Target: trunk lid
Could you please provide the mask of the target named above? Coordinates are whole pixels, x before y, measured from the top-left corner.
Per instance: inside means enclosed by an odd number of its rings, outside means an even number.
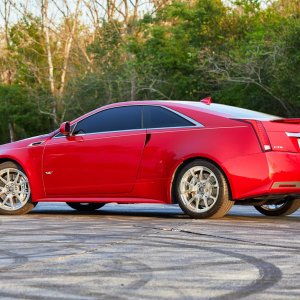
[[[272,151],[291,152],[300,152],[300,119],[275,119],[277,120],[263,121],[262,122],[270,141]]]

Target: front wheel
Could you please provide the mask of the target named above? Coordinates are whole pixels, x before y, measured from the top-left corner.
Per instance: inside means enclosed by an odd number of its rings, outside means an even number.
[[[300,205],[300,199],[296,199],[292,200],[284,200],[279,203],[275,204],[266,204],[259,206],[254,206],[255,209],[261,213],[267,216],[282,216],[289,215],[295,212],[299,209]]]
[[[5,162],[0,165],[0,214],[5,215],[19,215],[24,214],[30,211],[35,207],[37,203],[32,203],[31,198],[31,193],[30,188],[29,181],[27,177],[21,168],[16,164],[12,162]]]
[[[222,218],[230,210],[234,203],[229,198],[228,184],[222,172],[213,164],[204,160],[198,159],[185,165],[179,173],[176,180],[175,193],[178,203],[182,210],[192,218]]]
[[[106,204],[104,203],[88,203],[70,202],[66,202],[67,205],[74,209],[79,211],[88,212],[96,210],[104,206]]]

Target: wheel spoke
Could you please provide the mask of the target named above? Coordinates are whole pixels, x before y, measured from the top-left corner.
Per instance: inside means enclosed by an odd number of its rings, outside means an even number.
[[[217,197],[211,195],[210,194],[209,199],[211,199],[215,202],[217,199]]]
[[[13,200],[10,196],[9,201],[12,209],[15,207],[14,204]]]
[[[16,185],[19,179],[20,175],[18,172],[14,180],[14,182]]]
[[[1,177],[3,176],[0,176],[0,180],[6,185],[8,182],[3,178]]]
[[[29,195],[30,193],[31,192],[21,191],[17,194],[21,195],[25,194],[23,195]]]
[[[10,171],[11,170],[7,169],[7,181],[9,184],[10,180]]]
[[[202,199],[205,206],[206,208],[210,207],[208,205],[207,198],[204,198]]]
[[[190,182],[190,185],[194,186],[196,182],[196,178],[194,177],[193,176]]]
[[[20,203],[24,203],[24,199],[23,201],[22,198],[21,199],[20,194],[19,194],[17,195],[16,196],[16,197],[19,201]],[[26,201],[26,198],[25,199]]]
[[[186,182],[189,187],[190,191],[192,191],[194,187],[194,186],[195,185],[190,182]]]
[[[198,197],[196,195],[192,197],[188,202],[190,204]]]
[[[193,178],[196,178],[196,174],[195,174],[193,169],[190,169],[190,172]]]
[[[201,181],[203,177],[203,168],[201,168],[200,170],[199,177],[200,182]]]
[[[199,209],[200,198],[199,197],[196,201],[196,206],[195,204],[196,209]]]
[[[7,202],[9,198],[8,198],[6,194],[4,200],[3,198],[2,206],[4,206]]]

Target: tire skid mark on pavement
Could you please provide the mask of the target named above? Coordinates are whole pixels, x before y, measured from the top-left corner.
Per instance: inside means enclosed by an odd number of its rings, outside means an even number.
[[[5,292],[1,291],[0,293],[0,297],[3,299],[4,298],[11,300],[12,299],[36,300],[42,300],[40,299],[47,300],[66,300],[66,298],[64,297],[52,297],[33,295],[20,294],[12,292]]]
[[[66,254],[49,258],[45,260],[29,261],[27,257],[25,259],[21,259],[22,256],[9,252],[10,256],[23,263],[22,265],[14,263],[7,267],[3,268],[3,272],[15,271],[16,269],[20,270],[32,266],[44,265],[46,263],[51,263],[64,260],[71,259],[75,257],[82,256],[95,253],[100,252],[102,248],[121,244],[138,239],[136,235],[130,238],[126,235],[126,239],[113,241],[100,245],[102,246],[71,254]],[[129,289],[134,290],[142,288],[152,277],[152,272],[150,267],[143,263],[136,260],[136,266],[140,265],[141,266],[140,270],[144,270],[146,275],[145,278],[140,278],[129,284]],[[36,296],[33,294],[21,295],[14,292],[13,293],[0,291],[0,297],[16,298],[20,299],[20,296],[25,299],[40,299],[40,296]],[[107,293],[102,293],[94,292],[91,296],[98,296],[107,299],[114,299],[119,300],[128,299],[115,295],[111,295]],[[122,260],[118,259],[116,265],[118,266],[115,271],[110,271],[113,277],[121,273],[127,273],[131,275],[131,272],[128,273],[122,266]],[[53,288],[57,289],[58,285],[52,285],[48,283],[43,283],[43,287],[39,286],[29,285],[33,287],[45,289],[53,292]],[[82,288],[79,286],[74,292],[73,296],[89,296],[89,293],[82,293]],[[73,234],[72,238],[66,243],[70,243],[70,240],[81,243],[85,242],[82,236],[78,238],[77,234]],[[72,295],[72,285],[65,285],[65,288],[62,294]],[[25,280],[26,276],[12,274],[11,278],[14,279]],[[147,228],[138,233],[140,238],[144,236],[152,228]],[[65,297],[61,298],[57,297],[50,297],[49,300],[56,299],[65,299]],[[3,277],[5,279],[9,279],[6,273]],[[131,258],[124,257],[125,259],[133,261],[133,259]],[[40,274],[38,271],[37,278],[40,278]],[[64,285],[59,284],[59,287],[64,287]],[[43,299],[49,299],[46,297],[43,297]],[[57,274],[52,275],[57,277]]]
[[[64,254],[59,256],[53,257],[51,257],[45,260],[39,261],[40,260],[33,261],[29,261],[30,255],[28,256],[24,256],[7,251],[7,253],[11,253],[11,255],[7,254],[10,258],[15,258],[19,260],[23,258],[24,257],[24,261],[22,261],[22,264],[16,265],[14,269],[17,268],[23,268],[25,263],[27,267],[30,264],[36,264],[55,261],[58,260],[67,259],[73,256],[79,256],[81,255],[93,253],[98,251],[103,247],[107,247],[119,244],[126,243],[127,241],[134,240],[138,237],[135,236],[130,238],[126,237],[126,239],[121,240],[117,240],[102,244],[101,247],[96,247],[69,254]],[[74,234],[71,240],[77,242],[84,243],[86,239],[80,238],[78,238],[76,234]],[[74,246],[78,247],[78,245],[70,245],[70,240],[66,242],[62,240],[62,244],[67,242],[67,248],[69,248]],[[153,229],[149,228],[148,229],[141,232],[140,233],[142,236],[148,231]],[[44,241],[44,243],[49,243],[49,241]],[[0,249],[0,253],[5,251],[1,250]],[[39,253],[41,253],[40,250]]]
[[[0,255],[4,254],[4,255],[8,257],[9,260],[11,260],[13,261],[9,264],[5,266],[0,268],[0,274],[4,272],[8,272],[9,271],[25,265],[28,261],[29,260],[27,256],[18,254],[10,251],[4,250],[0,250]]]
[[[216,300],[224,300],[226,299],[231,300],[240,299],[263,291],[271,287],[279,282],[282,278],[282,274],[281,270],[277,266],[262,259],[249,255],[247,255],[227,250],[215,249],[216,248],[195,245],[162,241],[160,240],[157,244],[170,247],[179,247],[189,249],[195,249],[202,250],[231,257],[236,258],[255,267],[259,272],[259,277],[249,284],[238,289],[238,290],[216,297],[209,298]],[[156,242],[154,237],[153,241]]]
[[[96,291],[91,292],[87,291],[84,294],[82,287],[79,286],[78,289],[74,290],[71,285],[60,285],[59,287],[65,291],[64,296],[58,297],[49,297],[49,300],[64,299],[64,300],[69,299],[76,299],[80,300],[89,299],[95,300],[94,299],[115,300],[126,300],[129,298],[128,297],[115,294],[111,294],[102,292],[94,292]],[[53,289],[57,289],[57,285],[45,285],[44,288],[46,290],[53,291]],[[43,295],[42,299],[44,300],[48,300],[48,296],[44,297]],[[36,297],[37,300],[41,300],[41,297]],[[31,299],[30,295],[27,299]],[[78,296],[75,298],[71,296],[73,296]],[[21,299],[17,297],[16,297],[16,299]],[[35,287],[33,286],[31,285],[31,287]]]
[[[202,246],[170,242],[160,240],[158,243],[161,246],[165,246],[175,248],[183,248],[203,250],[235,258],[254,266],[259,272],[259,277],[249,284],[237,290],[212,299],[218,300],[225,299],[239,299],[266,290],[280,281],[282,275],[281,270],[274,265],[261,259],[248,255],[242,254],[228,250],[214,249]],[[112,276],[120,274],[133,274],[130,272],[124,272],[123,261],[119,259],[111,262],[110,266],[112,269],[110,272]],[[142,262],[142,268],[137,268],[137,273],[142,273],[142,275],[159,271],[167,271],[171,268],[151,268]],[[140,279],[126,287],[128,289],[141,289],[146,283],[150,281],[152,276]],[[73,291],[71,286],[67,286],[68,292],[74,295],[78,295],[78,291]],[[146,243],[143,243],[144,246],[158,246]],[[129,261],[134,259],[126,257],[121,257]],[[148,239],[152,237],[147,236],[143,236]],[[125,241],[130,243],[131,239],[129,239]],[[93,293],[93,296],[98,296],[98,294]],[[82,297],[87,295],[80,293]],[[91,253],[91,251],[87,251],[84,253]],[[52,289],[53,285],[48,287]],[[159,230],[156,234],[160,234]],[[171,271],[175,266],[172,266]],[[109,296],[109,293],[104,295]],[[115,297],[115,294],[110,296]],[[152,227],[147,229],[153,229]]]
[[[28,257],[9,252],[1,251],[0,252],[14,260],[12,268],[7,271],[18,269],[34,264],[36,266],[54,262],[60,262],[64,263],[65,260],[100,252],[103,247],[116,246],[120,244],[131,244],[131,242],[143,238],[142,244],[133,244],[136,246],[141,246],[146,247],[151,245],[157,247],[157,243],[162,246],[176,248],[196,249],[210,252],[235,258],[253,266],[258,270],[259,276],[249,284],[238,289],[215,298],[210,298],[215,300],[232,299],[239,299],[257,293],[264,291],[280,281],[282,274],[280,269],[272,264],[256,257],[227,250],[216,249],[211,247],[206,246],[190,245],[191,242],[199,242],[200,240],[193,240],[185,239],[180,236],[176,239],[176,232],[191,236],[195,235],[212,238],[214,243],[219,238],[218,243],[229,244],[226,240],[242,243],[247,243],[256,246],[282,248],[292,251],[300,249],[296,247],[288,247],[255,242],[210,234],[197,233],[192,231],[181,229],[185,224],[180,222],[175,227],[168,223],[169,228],[150,226],[143,226],[135,225],[133,221],[128,223],[133,227],[145,230],[137,232],[132,232],[125,236],[123,232],[117,235],[113,232],[113,241],[88,249],[87,244],[93,237],[93,235],[87,234],[54,234],[60,236],[63,240],[46,240],[42,243],[52,243],[61,248],[68,248],[82,250],[71,254],[65,254],[45,259],[33,261],[28,261]],[[153,268],[140,261],[135,262],[134,258],[123,256],[111,261],[108,267],[112,270],[104,271],[104,275],[116,277],[122,275],[127,275],[132,276],[132,271],[127,269],[123,259],[131,262],[136,269],[136,274],[140,276],[136,280],[121,288],[117,288],[111,293],[102,293],[98,291],[82,292],[82,287],[75,288],[70,284],[61,283],[57,284],[43,283],[43,286],[28,284],[34,288],[42,288],[51,291],[55,289],[66,295],[86,297],[81,299],[90,299],[95,297],[109,299],[127,299],[129,289],[135,290],[143,288],[153,277],[153,272],[160,272],[171,271],[177,268],[177,266]],[[151,238],[162,239],[170,239],[171,237],[164,236],[160,233],[169,231],[175,234],[172,236],[177,242],[160,241],[153,244]],[[8,292],[0,292],[0,297],[15,298],[20,299],[20,294],[16,294],[12,289],[12,293]],[[22,299],[41,299],[32,291],[32,295],[22,295]],[[43,296],[43,299],[51,300],[54,299],[64,299],[64,297],[51,297]],[[73,276],[80,276],[85,275],[81,272],[76,272],[67,274]],[[178,294],[182,294],[180,298],[192,299],[184,295],[183,291],[178,290]],[[69,230],[72,229],[72,225],[61,228]],[[26,274],[23,274],[20,278],[26,280]],[[37,279],[41,273],[38,269],[37,275]],[[52,251],[50,246],[45,252]],[[83,244],[84,249],[80,249],[81,245],[77,244]],[[117,297],[121,292],[124,296]],[[178,243],[179,238],[183,243]],[[57,230],[57,228],[51,228],[51,230]],[[193,268],[200,266],[192,265]],[[19,274],[15,274],[18,279]],[[51,274],[46,275],[51,278]],[[92,280],[87,278],[87,282]],[[87,275],[94,273],[88,272]],[[97,229],[101,230],[101,226]],[[211,265],[208,261],[207,265]],[[183,265],[179,267],[183,269]],[[48,236],[52,235],[45,233]],[[149,243],[146,241],[150,239]]]
[[[276,248],[280,248],[294,252],[300,250],[300,247],[295,247],[280,245],[269,244],[252,241],[241,239],[216,235],[212,234],[194,232],[189,230],[179,229],[171,227],[170,228],[156,227],[151,227],[153,230],[166,231],[175,232],[179,232],[188,234],[192,235],[209,237],[212,238],[222,239],[237,242],[243,243],[260,246],[267,247]],[[146,226],[144,226],[134,225],[134,227],[135,227],[150,228]]]
[[[266,247],[278,248],[282,248],[282,249],[299,251],[300,249],[300,247],[295,247],[280,245],[269,244],[258,242],[241,239],[237,238],[227,237],[217,235],[201,233],[185,230],[179,230],[180,232],[189,234],[201,236],[205,236],[209,237],[222,239],[229,240],[236,242],[246,243],[248,244]]]

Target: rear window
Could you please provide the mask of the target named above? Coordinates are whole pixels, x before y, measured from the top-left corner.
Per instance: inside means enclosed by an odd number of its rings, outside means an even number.
[[[196,107],[202,110],[206,110],[209,112],[215,112],[219,115],[225,115],[230,118],[245,119],[252,119],[264,121],[272,120],[281,119],[280,117],[263,113],[246,109],[241,108],[227,105],[213,103],[209,105],[199,102],[194,102],[186,101],[188,102],[183,102],[181,103],[189,105],[194,107]]]
[[[184,118],[173,112],[165,108],[157,106],[144,106],[143,109],[143,122],[144,128],[157,128],[178,127],[185,127],[194,126],[196,125],[192,123]]]

